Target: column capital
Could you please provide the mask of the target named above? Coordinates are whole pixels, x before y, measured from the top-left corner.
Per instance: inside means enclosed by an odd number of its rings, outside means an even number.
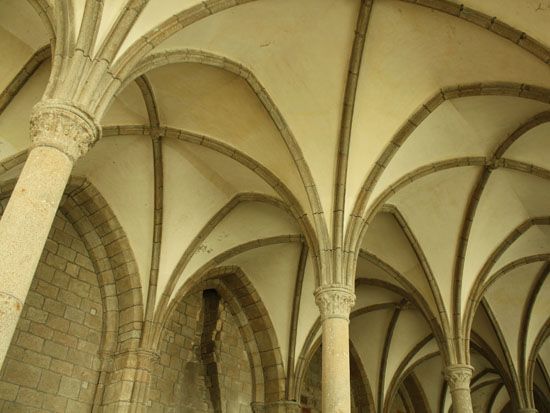
[[[352,308],[355,304],[355,295],[351,288],[345,285],[334,284],[318,287],[315,292],[315,301],[319,308],[323,320],[331,318],[342,318],[348,320]]]
[[[455,364],[446,367],[444,372],[445,378],[449,385],[451,392],[457,390],[470,390],[470,382],[474,369],[472,366],[464,364]]]
[[[34,106],[30,122],[30,135],[33,147],[43,146],[56,148],[65,154],[74,162],[86,153],[101,136],[101,128],[95,121],[92,116],[75,106],[61,101],[53,100],[47,100],[40,102]]]
[[[517,410],[518,412],[519,413],[538,413],[538,410],[535,408],[521,408]]]

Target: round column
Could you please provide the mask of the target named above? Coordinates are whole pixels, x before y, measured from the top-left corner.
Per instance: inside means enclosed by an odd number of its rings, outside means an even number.
[[[470,389],[470,382],[474,369],[471,365],[456,364],[446,367],[445,372],[445,377],[449,386],[452,399],[453,413],[473,413]]]
[[[316,302],[320,310],[322,323],[322,408],[324,412],[343,413],[350,413],[351,409],[350,370],[349,341],[349,317],[351,309],[355,303],[355,295],[349,287],[337,285],[322,286],[316,290],[315,295]]]
[[[0,332],[0,366],[3,362],[16,326],[56,212],[74,163],[100,137],[100,129],[88,115],[75,107],[54,101],[47,101],[36,104],[31,118],[30,133],[32,143],[28,157],[0,222]]]

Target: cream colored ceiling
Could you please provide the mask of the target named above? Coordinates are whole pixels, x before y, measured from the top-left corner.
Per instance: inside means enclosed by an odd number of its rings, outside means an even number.
[[[291,312],[302,242],[310,242],[297,323],[295,360],[313,344],[307,337],[319,318],[312,294],[318,274],[314,250],[324,231],[331,234],[339,137],[349,60],[360,2],[356,0],[258,0],[206,9],[206,4],[193,0],[149,0],[117,51],[114,66],[133,53],[145,34],[156,34],[178,15],[203,17],[148,49],[143,58],[179,53],[178,63],[164,63],[143,73],[152,93],[148,108],[137,84],[129,80],[114,98],[101,121],[111,131],[77,165],[73,174],[87,177],[106,198],[126,233],[138,264],[144,300],[148,293],[152,253],[155,167],[149,127],[161,127],[163,177],[163,219],[157,306],[165,292],[172,299],[198,275],[216,266],[237,265],[250,278],[270,313],[286,368],[289,347]],[[456,283],[457,253],[472,193],[498,146],[529,119],[550,109],[548,96],[535,100],[498,90],[494,95],[448,98],[419,123],[386,166],[360,213],[370,220],[363,239],[359,239],[357,310],[384,303],[399,303],[405,293],[414,306],[401,312],[389,345],[383,394],[407,369],[417,376],[432,410],[439,409],[442,355],[427,358],[439,349],[434,337],[414,353],[409,352],[431,331],[427,316],[445,333],[455,306],[460,305],[462,315],[475,285],[488,286],[491,276],[510,263],[532,255],[550,253],[550,233],[546,225],[532,226],[505,248],[488,269],[485,283],[477,282],[481,270],[505,239],[526,220],[550,216],[549,179],[531,174],[534,165],[539,175],[550,169],[550,122],[542,123],[519,137],[504,153],[498,168],[492,169],[479,198],[465,246],[461,284]],[[418,109],[442,89],[494,81],[550,88],[550,66],[514,43],[469,22],[408,1],[373,0],[353,109],[344,211],[344,232],[363,185],[394,135]],[[524,306],[545,264],[538,262],[513,269],[490,285],[474,319],[473,330],[506,369],[520,371],[518,334],[523,314],[512,309]],[[0,65],[0,91],[6,89],[38,48],[48,44],[48,30],[29,3],[7,0],[0,3],[0,46],[5,57]],[[33,105],[41,99],[51,69],[47,60],[27,79],[0,115],[0,164],[29,147],[28,120]],[[464,5],[504,21],[550,47],[548,0],[488,0],[483,2],[463,0]],[[351,321],[351,338],[361,358],[378,404],[380,361],[393,308],[360,314]],[[524,345],[531,352],[548,319],[550,282],[545,280],[533,305]],[[127,4],[120,0],[105,0],[92,55],[98,54]],[[72,16],[76,37],[83,21],[85,0],[73,0]],[[483,406],[498,387],[492,384],[473,397]],[[510,400],[506,389],[496,396],[493,412]],[[476,368],[497,368],[479,355],[471,357]],[[0,182],[15,178],[22,165],[11,165]],[[322,224],[313,224],[317,207],[323,208]],[[540,352],[546,366],[550,365],[547,343]],[[158,112],[159,126],[148,116],[148,109]],[[424,171],[416,180],[403,179],[415,171]],[[275,109],[284,120],[284,131],[271,110]],[[261,242],[273,239],[279,240],[268,247]],[[313,225],[315,238],[304,231]],[[510,169],[514,161],[524,172]],[[506,350],[513,356],[507,364]],[[459,166],[452,160],[465,159]]]

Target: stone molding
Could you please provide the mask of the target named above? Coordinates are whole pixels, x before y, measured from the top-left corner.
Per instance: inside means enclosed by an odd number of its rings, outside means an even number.
[[[451,392],[458,390],[466,390],[470,391],[470,382],[474,369],[472,366],[464,364],[457,364],[446,367],[444,372],[445,378],[449,385]]]
[[[342,318],[349,321],[349,317],[351,310],[355,304],[355,295],[349,287],[344,285],[330,285],[319,287],[315,292],[315,301],[320,310],[322,321],[331,318]]]
[[[30,135],[32,143],[31,148],[43,146],[57,149],[65,154],[74,162],[85,154],[101,136],[101,128],[90,115],[73,105],[53,100],[48,100],[40,102],[34,106],[30,122]]]
[[[538,410],[535,408],[521,408],[516,411],[519,413],[538,413]]]

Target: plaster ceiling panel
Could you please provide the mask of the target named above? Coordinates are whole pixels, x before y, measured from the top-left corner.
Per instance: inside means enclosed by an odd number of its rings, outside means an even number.
[[[527,120],[538,113],[548,109],[550,105],[536,101],[522,98],[503,96],[473,96],[447,100],[431,113],[413,132],[396,153],[382,175],[372,195],[372,200],[390,185],[406,174],[422,166],[437,162],[461,157],[490,156],[502,141]]]
[[[534,382],[542,392],[545,397],[550,401],[550,386],[547,385],[548,381],[546,377],[539,366],[538,362],[534,370]],[[550,363],[550,339],[547,339],[543,346],[541,350],[541,357],[545,357],[546,363],[543,362],[546,367],[546,371],[549,371]]]
[[[84,13],[86,0],[70,0],[72,4],[72,19],[74,23],[74,36],[75,42],[78,38],[78,35],[81,27]],[[107,4],[109,1],[107,0]]]
[[[387,392],[390,384],[400,365],[419,342],[430,334],[430,328],[419,311],[410,309],[401,311],[394,330],[387,359],[386,372],[384,388],[384,392]]]
[[[535,165],[542,168],[550,169],[550,151],[548,151],[548,147],[550,140],[550,122],[546,122],[532,129],[523,135],[520,139],[516,140],[512,146],[506,151],[504,157]]]
[[[102,195],[112,209],[122,228],[127,236],[138,266],[144,301],[147,295],[151,258],[154,208],[153,203],[153,183],[152,148],[149,138],[142,136],[117,136],[102,139],[82,158],[77,163],[73,172],[77,176],[86,176]]]
[[[262,247],[239,255],[227,261],[222,265],[238,265],[248,277],[258,292],[271,318],[277,337],[285,369],[288,358],[288,349],[291,315],[296,277],[301,247],[301,243],[288,243]]]
[[[476,351],[471,351],[470,358],[470,363],[474,368],[474,375],[484,370],[489,369],[494,369],[494,366],[484,357],[478,352]]]
[[[395,217],[390,213],[378,213],[369,226],[361,248],[375,255],[398,271],[409,282],[416,288],[429,304],[434,314],[438,314],[437,308],[426,277],[414,250]]]
[[[434,353],[439,353],[439,348],[436,340],[433,338],[422,347],[418,350],[406,365],[404,370],[410,369],[414,365],[418,364],[420,362],[425,358],[428,357]],[[434,358],[441,360],[440,356],[438,355]]]
[[[406,412],[407,408],[403,402],[403,400],[400,394],[399,394],[393,399],[392,403],[393,403],[390,410],[392,412]]]
[[[319,310],[315,302],[314,295],[314,291],[316,287],[314,265],[313,257],[309,254],[304,274],[298,318],[296,337],[296,341],[295,362],[298,363],[298,357],[304,349],[305,341],[315,322],[320,316]]]
[[[550,183],[543,179],[514,171],[499,169],[493,171],[486,185],[478,205],[470,234],[464,262],[462,297],[462,305],[464,306],[474,282],[488,258],[515,228],[530,218],[549,215],[548,205],[550,205]]]
[[[125,89],[112,99],[110,107],[105,113],[101,121],[101,125],[150,125],[149,120],[142,93],[135,82],[131,82]]]
[[[474,0],[451,0],[454,2],[470,7],[491,17],[495,16],[500,20],[522,32],[526,33],[543,43],[548,47],[550,44],[550,33],[548,29],[548,22],[550,19],[550,0],[523,0],[519,2],[515,0],[486,0],[482,1]]]
[[[3,0],[0,4],[0,43],[3,56],[8,56],[8,52],[11,59],[2,59],[2,66],[13,64],[10,60],[19,54],[33,52],[49,43],[49,36],[43,22],[38,14],[28,1],[14,0]],[[4,31],[8,32],[21,43],[21,50],[13,50],[14,54],[12,56],[12,51],[4,48],[5,46],[2,38],[7,34]]]
[[[406,286],[399,284],[401,283],[391,275],[374,263],[359,254],[356,271],[356,278],[358,279],[362,278],[380,280],[386,283],[394,285],[405,290]]]
[[[550,216],[550,180],[516,171],[510,170],[504,172],[510,185],[511,193],[516,195],[523,205],[530,217],[546,216]]]
[[[394,310],[385,310],[381,311],[372,312],[353,318],[350,322],[350,338],[356,349],[363,364],[372,389],[378,389],[379,383],[379,375],[384,344],[389,324]],[[378,401],[378,391],[373,391],[374,402],[376,407]]]
[[[512,272],[505,274],[489,287],[485,294],[485,296],[501,331],[512,358],[515,368],[519,371],[518,365],[519,353],[519,346],[518,342],[520,333],[523,314],[530,290],[540,270],[541,263],[533,263],[533,264],[522,266]]]
[[[505,364],[506,363],[504,354],[500,345],[493,326],[485,310],[482,305],[479,305],[476,311],[472,327],[472,337],[475,337],[474,333],[480,337],[496,355],[501,363]],[[484,370],[482,368],[489,367],[487,361],[475,352],[471,352],[471,357],[470,364],[478,371]]]
[[[0,47],[4,56],[9,56],[9,60],[8,58],[3,59],[0,68],[0,93],[8,86],[31,57],[32,57],[34,50],[0,26]]]
[[[50,70],[49,61],[40,66],[10,103],[0,115],[0,160],[15,154],[22,150],[27,149],[30,144],[29,129],[29,120],[33,106],[41,99],[49,77]]]
[[[496,380],[500,380],[500,376],[497,374],[489,372],[485,372],[480,378],[475,380],[475,384],[473,385],[477,386],[483,383],[485,383],[492,382]],[[475,371],[474,374],[474,378],[476,378],[478,374],[482,374],[482,371]],[[474,381],[474,379],[471,380]]]
[[[478,412],[487,412],[491,398],[495,391],[499,388],[500,384],[491,383],[480,387],[476,387],[474,391],[473,389],[471,395],[473,411]]]
[[[550,254],[550,225],[540,225],[536,226],[532,226],[513,243],[506,250],[494,265],[494,270],[497,270],[514,261],[524,257],[540,254]]]
[[[432,270],[440,291],[445,308],[449,313],[452,294],[452,282],[457,244],[467,201],[479,172],[478,167],[463,167],[439,171],[419,179],[400,190],[389,200],[399,208],[421,247]]]
[[[253,158],[272,172],[288,186],[301,203],[304,210],[309,206],[300,176],[289,151],[283,139],[260,100],[243,78],[218,68],[192,63],[164,66],[153,71],[148,76],[152,83],[162,124],[207,136],[228,144]]]
[[[532,314],[528,331],[526,347],[529,355],[535,343],[536,338],[549,320],[550,310],[550,277],[547,275],[545,280],[537,296],[537,298],[532,310]],[[548,351],[547,355],[550,356],[550,346],[547,339],[546,347]],[[547,367],[550,371],[550,357],[546,359]]]
[[[147,4],[128,33],[116,57],[121,55],[136,41],[148,32],[155,29],[168,19],[177,14],[184,12],[201,3],[201,0],[149,0]]]
[[[108,36],[113,25],[119,16],[125,6],[128,2],[128,0],[104,0],[101,19],[97,35],[94,50],[94,55],[98,52],[103,43],[108,39]]]
[[[168,50],[188,48],[202,50],[229,58],[247,67],[257,78],[281,113],[295,137],[314,178],[324,210],[330,212],[332,205],[333,183],[342,104],[353,37],[360,2],[353,0],[284,0],[274,1],[262,0],[244,4],[206,18],[182,30],[154,49],[153,53]]]
[[[164,190],[163,231],[162,238],[158,294],[163,291],[178,261],[188,246],[212,217],[239,192],[255,192],[276,196],[267,184],[247,168],[224,155],[202,146],[173,139],[163,139]]]
[[[510,398],[505,386],[503,386],[499,392],[494,400],[490,413],[502,413],[507,405],[510,401]]]
[[[461,19],[413,4],[394,0],[382,0],[374,3],[369,25],[355,104],[348,174],[347,206],[351,208],[369,172],[392,138],[411,115],[442,88],[481,82],[502,81],[534,84],[550,88],[550,79],[548,66],[510,41]]]
[[[398,304],[403,298],[402,296],[385,288],[372,285],[362,284],[358,284],[355,291],[356,297],[356,303],[352,310],[354,312],[366,307],[380,304],[389,303]]]
[[[428,403],[430,408],[431,412],[437,412],[439,408],[439,401],[441,394],[441,390],[444,382],[444,378],[441,372],[443,368],[443,362],[441,357],[434,357],[424,362],[417,366],[414,372],[421,384]]]
[[[242,202],[235,207],[211,232],[198,247],[179,278],[174,294],[178,291],[185,281],[213,259],[222,253],[243,244],[260,239],[264,239],[277,236],[293,234],[299,234],[300,230],[294,218],[286,212],[273,205],[257,202]]]

